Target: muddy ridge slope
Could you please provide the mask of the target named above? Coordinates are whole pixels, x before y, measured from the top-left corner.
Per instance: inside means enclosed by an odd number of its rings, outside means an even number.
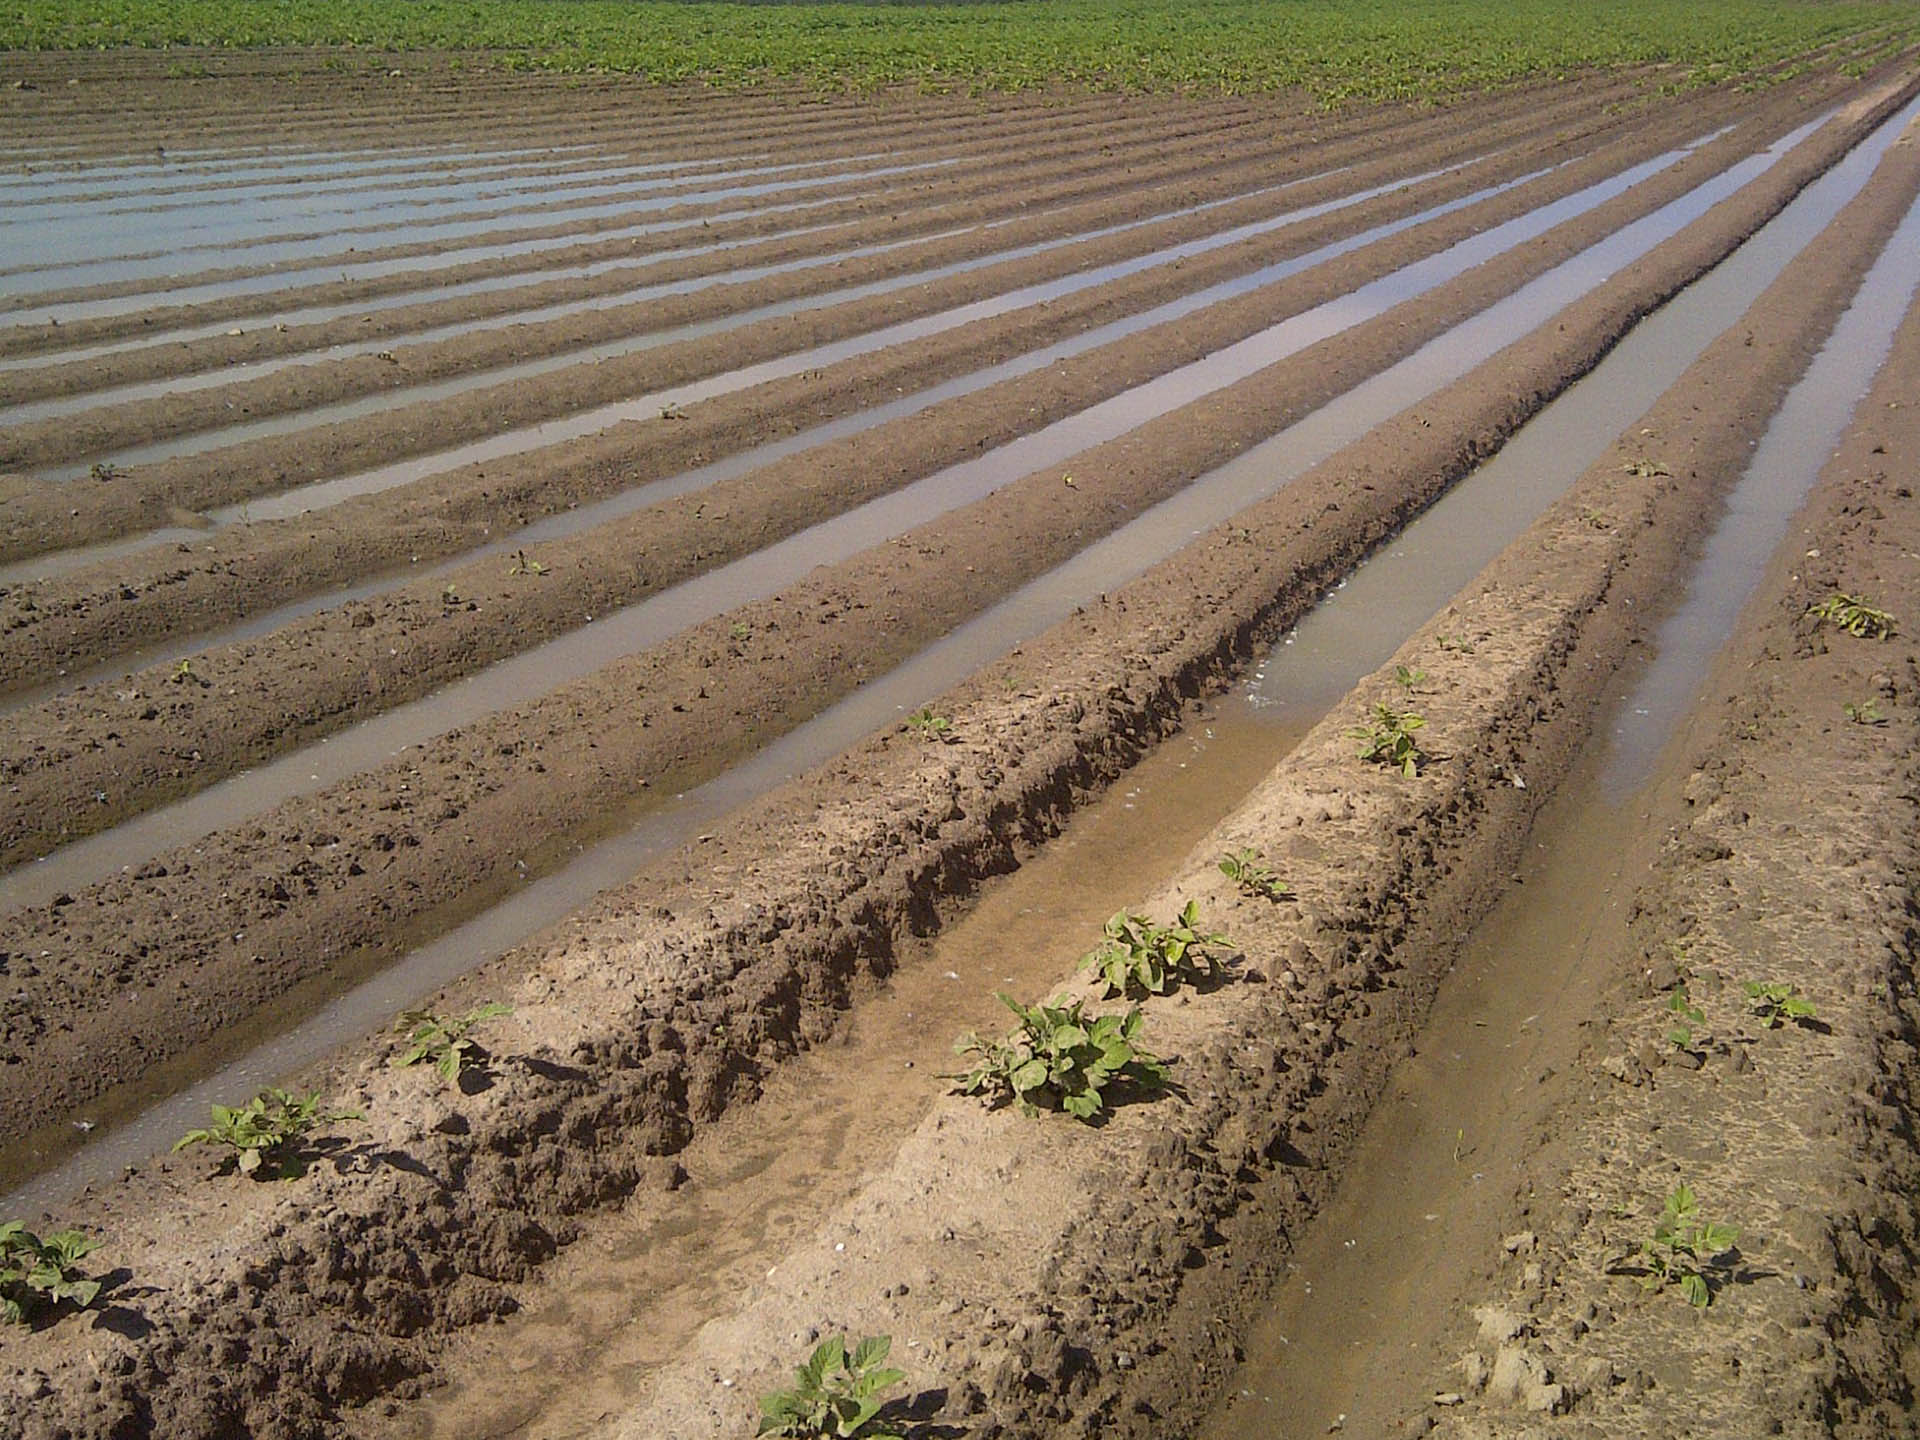
[[[368,1064],[347,1067],[338,1090],[374,1118],[293,1190],[203,1186],[203,1161],[164,1161],[90,1201],[78,1217],[120,1235],[148,1331],[138,1342],[73,1328],[0,1341],[40,1403],[31,1420],[91,1434],[143,1423],[169,1434],[305,1434],[351,1424],[350,1407],[418,1383],[439,1333],[512,1308],[513,1292],[593,1208],[675,1177],[668,1156],[797,1044],[825,1035],[844,1000],[890,966],[894,936],[926,925],[1072,800],[1177,721],[1187,696],[1305,605],[1352,561],[1351,552],[1313,566],[1298,545],[1327,515],[1301,501],[1338,494],[1356,546],[1388,532],[1429,491],[1457,475],[1518,410],[1513,376],[1567,363],[1568,328],[1534,336],[1159,569],[941,700],[961,739],[951,746],[890,734],[771,799],[492,976],[516,1003],[493,1088],[468,1097]],[[1167,1158],[1149,1192],[1169,1196],[1149,1264],[1125,1275],[1103,1264],[1091,1225],[1053,1271],[1112,1303],[1115,1324],[1156,1327],[1177,1284],[1200,1284],[1212,1262],[1188,1271],[1190,1219],[1241,1204],[1231,1156],[1291,1184],[1287,1097],[1333,1054],[1378,1066],[1367,1044],[1343,1049],[1342,1028],[1392,1022],[1394,966],[1410,959],[1386,948],[1438,892],[1438,914],[1483,904],[1534,796],[1511,784],[1509,768],[1550,777],[1577,740],[1591,688],[1632,634],[1623,597],[1665,583],[1676,546],[1710,504],[1705,489],[1624,469],[1626,447],[1541,525],[1442,628],[1468,631],[1486,647],[1437,678],[1431,721],[1443,760],[1409,781],[1356,766],[1338,716],[1275,781],[1274,845],[1302,836],[1349,863],[1323,865],[1303,852],[1299,946],[1247,951],[1268,981],[1226,986],[1193,1005],[1240,1006],[1294,987],[1342,1011],[1284,1015],[1287,1050],[1239,1052],[1225,1016],[1183,1042],[1172,1006],[1154,1011],[1196,1065],[1178,1110],[1124,1110],[1096,1145],[1145,1123],[1178,1137],[1116,1158],[1123,1175]],[[1127,1408],[1169,1377],[1091,1370],[1054,1315],[1010,1320],[994,1356],[948,1395],[1016,1428],[1055,1412],[1141,1428],[1153,1417]],[[1680,409],[1673,453],[1737,457],[1749,436],[1713,403],[1728,359]],[[1763,329],[1753,388],[1781,387],[1808,346]],[[1337,1140],[1349,1089],[1344,1077],[1307,1116]],[[1645,274],[1621,277],[1594,300],[1632,311]],[[949,1106],[967,1132],[992,1137],[1009,1119]],[[1264,1130],[1232,1103],[1242,1093],[1274,1101]],[[1061,1131],[1023,1132],[1035,1170]],[[1795,292],[1818,314],[1821,288],[1797,270]],[[1402,653],[1426,662],[1438,641],[1424,633]],[[926,1306],[919,1285],[885,1303]],[[1671,251],[1635,268],[1664,274]],[[1826,253],[1810,275],[1845,271]]]

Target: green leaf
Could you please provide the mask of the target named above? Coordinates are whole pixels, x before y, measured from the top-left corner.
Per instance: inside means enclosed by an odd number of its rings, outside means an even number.
[[[1685,1299],[1695,1308],[1705,1308],[1710,1304],[1711,1296],[1706,1281],[1698,1274],[1688,1274],[1680,1280],[1680,1289]]]
[[[1041,1087],[1048,1083],[1050,1076],[1050,1068],[1044,1060],[1032,1059],[1015,1069],[1009,1077],[1011,1085],[1017,1092],[1024,1093]]]

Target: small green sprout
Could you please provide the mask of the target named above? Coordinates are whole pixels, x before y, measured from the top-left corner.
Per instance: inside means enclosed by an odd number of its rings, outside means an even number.
[[[958,1094],[984,1094],[991,1106],[1011,1102],[1029,1117],[1041,1113],[1032,1096],[1045,1099],[1082,1121],[1092,1121],[1103,1108],[1103,1088],[1117,1080],[1155,1089],[1171,1077],[1167,1064],[1138,1045],[1144,1019],[1137,1005],[1122,1015],[1085,1016],[1083,1000],[1059,1007],[1039,1004],[1027,1008],[1003,994],[998,997],[1019,1018],[1019,1027],[1001,1042],[984,1041],[971,1032],[955,1043],[956,1054],[980,1056],[974,1069],[947,1076]]]
[[[1428,677],[1424,669],[1416,667],[1411,668],[1403,664],[1395,664],[1393,679],[1402,689],[1410,692],[1418,686],[1425,683]]]
[[[1809,606],[1806,614],[1818,620],[1831,623],[1847,633],[1859,638],[1886,639],[1895,633],[1895,619],[1889,612],[1875,608],[1862,598],[1836,591],[1824,600]]]
[[[1843,704],[1843,712],[1851,723],[1866,726],[1878,726],[1886,723],[1879,710],[1877,701],[1872,698],[1860,703],[1847,702]]]
[[[408,1048],[392,1058],[393,1067],[407,1067],[429,1060],[445,1081],[456,1084],[476,1048],[468,1033],[485,1021],[512,1013],[511,1007],[497,1002],[487,1002],[459,1017],[444,1018],[423,1010],[406,1010],[396,1019],[395,1030],[408,1032]]]
[[[1293,898],[1293,889],[1269,867],[1252,848],[1242,848],[1222,856],[1218,868],[1245,893],[1276,902]]]
[[[1677,1285],[1686,1301],[1698,1309],[1710,1305],[1713,1291],[1707,1273],[1712,1261],[1732,1248],[1740,1232],[1737,1227],[1710,1223],[1700,1217],[1696,1195],[1684,1182],[1666,1198],[1662,1214],[1650,1239],[1643,1241],[1637,1255],[1646,1272],[1641,1282],[1650,1292],[1663,1289],[1670,1284]]]
[[[1172,925],[1161,927],[1148,917],[1123,911],[1113,915],[1105,925],[1103,944],[1080,959],[1079,968],[1095,970],[1106,982],[1109,996],[1136,993],[1164,994],[1169,984],[1184,980],[1190,983],[1219,974],[1220,964],[1214,950],[1232,945],[1225,935],[1201,931],[1196,902],[1189,900]]]
[[[43,1238],[27,1230],[21,1221],[0,1222],[0,1323],[29,1323],[40,1310],[70,1301],[77,1309],[88,1309],[100,1291],[102,1282],[80,1276],[76,1268],[80,1260],[99,1247],[99,1242],[74,1229],[54,1232]]]
[[[949,717],[937,713],[930,707],[924,707],[909,714],[905,722],[908,727],[924,735],[945,741],[954,738],[953,724]]]
[[[172,1146],[175,1152],[202,1142],[226,1147],[233,1152],[228,1158],[242,1175],[295,1177],[304,1171],[296,1150],[300,1142],[320,1125],[365,1118],[355,1111],[320,1113],[318,1092],[301,1096],[277,1087],[263,1090],[240,1108],[212,1105],[212,1124],[189,1132]]]
[[[1628,462],[1621,467],[1624,472],[1639,478],[1670,477],[1673,472],[1664,462],[1642,458]]]
[[[120,477],[121,472],[118,466],[111,462],[104,461],[92,463],[89,474],[93,480],[103,482],[110,482]]]
[[[796,1437],[800,1440],[902,1440],[892,1430],[868,1428],[883,1406],[877,1394],[905,1380],[904,1370],[882,1366],[890,1348],[890,1337],[883,1335],[863,1339],[849,1352],[845,1336],[835,1335],[818,1346],[806,1363],[796,1368],[794,1389],[771,1392],[760,1400],[762,1417],[756,1434],[762,1436]]]
[[[1743,989],[1762,1028],[1773,1029],[1789,1021],[1809,1020],[1817,1017],[1816,1006],[1798,994],[1795,986],[1790,983],[1755,982],[1747,982]]]
[[[512,563],[505,573],[511,578],[523,575],[540,576],[548,573],[549,567],[540,561],[529,557],[524,549],[517,549]]]
[[[1694,1037],[1694,1026],[1705,1024],[1705,1013],[1691,1002],[1686,986],[1682,984],[1675,989],[1668,1003],[1669,1013],[1676,1018],[1667,1033],[1668,1040],[1677,1049],[1684,1050],[1691,1047]]]
[[[1426,725],[1424,717],[1411,710],[1399,711],[1384,703],[1377,703],[1373,706],[1371,723],[1351,727],[1347,732],[1348,737],[1360,742],[1358,759],[1389,765],[1408,777],[1415,776],[1421,763],[1428,758],[1414,739],[1414,734]]]

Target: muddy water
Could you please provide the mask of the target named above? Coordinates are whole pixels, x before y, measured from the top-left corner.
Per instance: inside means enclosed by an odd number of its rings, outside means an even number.
[[[322,283],[371,280],[394,275],[416,275],[429,285],[433,267],[502,259],[525,259],[587,243],[604,243],[681,232],[699,233],[712,226],[771,215],[798,214],[846,204],[843,197],[832,197],[728,210],[697,218],[585,230],[567,229],[507,241],[435,251],[431,258],[415,254],[380,259],[325,263],[307,268],[269,268],[258,273],[199,283],[186,276],[180,284],[170,284],[158,295],[146,289],[96,299],[36,301],[28,296],[10,307],[0,299],[0,311],[18,325],[43,326],[150,310],[157,304],[172,306],[228,303],[238,298]],[[270,315],[251,323],[273,323]]]
[[[220,369],[197,377],[175,377],[0,408],[0,424],[9,425],[172,393],[240,382],[299,365],[375,353],[399,344],[418,345],[505,326],[520,326],[729,285],[737,285],[883,254],[1042,217],[1054,211],[1035,208],[1018,217],[708,274],[399,334]],[[499,383],[727,330],[768,318],[898,290],[1166,222],[1180,220],[1327,177],[1319,174],[1129,221],[855,287],[847,287],[735,314],[700,325],[650,333],[610,344],[561,352],[525,364],[484,371],[428,392],[420,388],[385,392],[380,400],[360,400],[294,417],[299,428]],[[602,274],[654,266],[682,257],[723,254],[737,245],[706,246],[526,277],[480,282],[433,292],[436,300],[459,292],[485,293],[553,280],[559,273]],[[1296,213],[1280,221],[1257,222],[1215,242],[1210,249],[1309,217]],[[809,226],[740,243],[758,244],[827,228]],[[195,449],[232,437],[230,429],[192,443]],[[357,305],[333,308],[357,316],[383,306]],[[39,472],[48,478],[73,478],[66,472]],[[177,343],[181,337],[176,331],[164,343]],[[1414,184],[1430,175],[1395,183]]]
[[[574,416],[496,434],[484,441],[302,488],[251,504],[256,518],[278,518],[338,502],[339,498],[383,490],[459,464],[492,459],[591,435],[627,419],[650,418],[666,403],[686,404],[914,339],[1166,265],[1332,213],[1448,172],[1441,169],[1390,183],[1050,282],[1022,288],[951,310],[685,386],[610,404]],[[1077,234],[1050,239],[865,283],[776,302],[706,320],[552,354],[439,382],[418,385],[114,452],[118,465],[140,464],[366,416],[719,334],[778,317],[898,292],[1195,215],[1323,177],[1309,178]],[[741,275],[721,274],[697,284],[679,282],[567,308],[580,310],[731,283]],[[55,481],[77,479],[89,472],[84,464],[24,472]],[[923,236],[874,248],[874,254],[940,238]],[[461,328],[473,331],[502,323],[492,320]],[[214,516],[220,524],[241,507]],[[785,264],[767,273],[802,267]]]
[[[734,285],[831,266],[945,240],[985,227],[969,226],[756,266],[743,266],[700,277],[639,286],[628,290],[515,311],[507,315],[453,323],[249,363],[228,366],[194,375],[175,375],[104,390],[66,395],[0,409],[0,425],[14,425],[152,398],[240,383],[295,367],[376,354],[398,346],[428,344],[484,330],[526,325],[595,312],[610,307],[697,293],[717,286]],[[483,372],[458,383],[453,391],[436,390],[433,397],[619,355],[667,342],[651,337],[642,342],[624,341],[610,347],[571,351],[521,367]],[[419,390],[391,391],[391,406],[414,403],[424,397]],[[632,266],[656,265],[665,257],[653,256]],[[42,472],[49,478],[74,478],[69,472]],[[938,277],[919,274],[912,281]]]
[[[1619,714],[1603,782],[1609,795],[1618,801],[1642,785],[1739,616],[1862,398],[1886,361],[1896,329],[1920,290],[1920,206],[1915,206],[1888,243],[1819,354],[1773,418],[1686,585],[1684,601],[1660,626],[1654,641],[1655,658]]]
[[[381,493],[461,465],[481,463],[594,435],[621,422],[654,418],[666,407],[688,405],[930,336],[1186,258],[1226,242],[1207,238],[1007,293],[684,385],[493,436],[450,450],[395,463],[215,510],[206,517],[207,527],[286,519],[367,494]],[[1108,324],[1043,352],[1056,359],[1180,318],[1206,306],[1294,274],[1536,178],[1529,175],[1423,211]],[[64,575],[160,544],[188,543],[205,532],[199,527],[176,526],[121,540],[45,554],[0,565],[0,584]],[[746,323],[813,307],[815,298],[800,298],[598,349],[627,352],[716,333]],[[1444,172],[1431,172],[1257,223],[1274,228],[1335,211]],[[379,404],[379,396],[242,427],[263,433],[282,433]],[[495,384],[605,356],[586,350],[485,374],[484,383]],[[915,286],[944,272],[925,272],[836,293],[839,301]],[[472,387],[464,378],[404,392],[416,402]],[[980,373],[985,385],[1032,369],[1021,356]],[[649,502],[693,488],[676,476],[639,491]],[[956,272],[1019,257],[1025,252],[1010,252],[945,268]],[[184,439],[149,448],[188,448],[199,442]]]
[[[431,170],[319,192],[298,187],[219,189],[171,200],[148,197],[121,202],[67,204],[43,213],[12,204],[0,221],[0,245],[9,256],[58,255],[62,265],[171,253],[183,256],[211,248],[248,249],[258,241],[300,236],[326,241],[448,219],[508,218],[555,199],[579,201],[645,194],[688,179],[711,178],[694,171],[663,175],[664,166],[613,166],[576,174],[551,171],[516,182],[490,173],[449,181]],[[30,275],[44,267],[39,264],[10,265],[0,273]]]
[[[1628,187],[1641,167],[1466,241],[1128,392],[764,548],[295,753],[74,844],[0,878],[0,907],[36,903],[378,764],[437,734],[545,693],[744,603],[772,595],[815,569],[858,553],[1271,365],[1342,329],[1371,318]],[[1013,645],[1175,550],[1186,538],[1252,503],[1512,340],[1736,187],[1735,168],[1526,286],[1474,319],[1131,523],[928,651],[930,658],[980,643]],[[1586,277],[1570,288],[1563,271]],[[1765,155],[1741,164],[1765,168]]]
[[[1627,899],[1654,842],[1637,824],[1649,796],[1678,772],[1668,741],[1862,395],[1879,370],[1920,283],[1920,205],[1892,237],[1805,377],[1786,397],[1687,584],[1687,597],[1659,628],[1655,657],[1614,696],[1599,732],[1614,737],[1587,760],[1535,825],[1531,863],[1473,936],[1440,993],[1416,1054],[1401,1066],[1371,1119],[1335,1200],[1302,1238],[1272,1309],[1247,1342],[1248,1359],[1200,1434],[1206,1440],[1253,1433],[1289,1440],[1345,1429],[1378,1434],[1419,1397],[1395,1392],[1389,1380],[1400,1372],[1433,1373],[1449,1359],[1436,1348],[1495,1245],[1513,1177],[1549,1100],[1548,1079],[1571,1064],[1604,969],[1586,960],[1621,948]],[[1602,451],[1691,361],[1843,203],[1837,170],[1803,195],[1727,267],[1677,301],[1615,351],[1584,385],[1601,382],[1599,399],[1576,388],[1537,418],[1540,464],[1564,452],[1574,478]],[[1376,565],[1361,573],[1338,609],[1349,619],[1397,598]],[[1693,348],[1693,354],[1667,355],[1666,336]],[[1911,108],[1874,139],[1907,128]],[[1869,157],[1856,151],[1846,165],[1867,170]],[[1418,600],[1422,619],[1441,603]],[[1516,454],[1511,445],[1482,475]]]
[[[563,868],[529,883],[514,898],[424,946],[280,1037],[260,1045],[207,1081],[137,1116],[101,1113],[102,1130],[74,1159],[40,1177],[15,1203],[41,1205],[155,1150],[213,1102],[253,1090],[379,1025],[396,1011],[585,903],[595,893],[630,876],[650,857],[699,833],[712,819],[824,759],[958,681],[1186,541],[1190,529],[1222,519],[1397,411],[1409,386],[1429,393],[1461,369],[1461,347],[1448,338],[1427,348],[1446,358],[1441,366],[1424,350],[1385,374],[1365,402],[1351,396],[1262,448],[1265,477],[1251,480],[1240,463],[1213,473],[1186,496],[1150,512],[1064,568],[1024,588],[941,642],[780,739],[718,779],[641,816],[632,827]],[[1266,684],[1296,695],[1325,695],[1330,704],[1352,681],[1349,648],[1310,645],[1278,648],[1265,666]],[[1266,764],[1317,715],[1298,700],[1284,711],[1248,709],[1274,749],[1260,753]],[[1520,306],[1503,312],[1509,324],[1533,325],[1551,316],[1564,281],[1551,272],[1512,297]],[[1658,241],[1657,224],[1627,242],[1617,235],[1597,247],[1614,266]],[[1455,493],[1484,509],[1511,504],[1495,486]],[[1420,554],[1422,528],[1451,498],[1405,532],[1398,548],[1406,555]],[[234,1044],[295,1018],[266,1015],[246,1037],[229,1037],[221,1054],[232,1055]],[[1478,343],[1489,355],[1503,343],[1493,326],[1480,326]],[[1597,282],[1607,268],[1584,256],[1573,262]],[[1449,593],[1470,576],[1477,562],[1455,558],[1462,571],[1452,577]],[[1165,834],[1149,826],[1140,843],[1166,851]],[[175,1068],[204,1067],[221,1057],[202,1053]],[[1335,622],[1357,610],[1336,605],[1318,612]],[[52,1137],[38,1137],[46,1163],[56,1158]],[[1300,439],[1311,432],[1325,451],[1314,454]],[[1698,214],[1698,194],[1678,208]],[[1354,645],[1383,642],[1361,634]]]
[[[247,263],[311,266],[338,252],[351,250],[350,238],[389,235],[405,243],[479,236],[503,228],[502,222],[517,214],[543,225],[559,219],[574,224],[599,218],[760,197],[829,186],[846,186],[934,170],[956,163],[949,158],[922,162],[831,172],[790,179],[677,190],[664,194],[640,194],[619,201],[574,204],[530,211],[499,211],[487,219],[450,219],[407,225],[402,232],[396,225],[337,230],[319,237],[287,240],[267,239],[249,243],[244,252]],[[215,244],[198,244],[169,252],[66,262],[0,273],[0,296],[26,298],[50,289],[165,278],[186,273],[182,267],[204,252],[217,258],[225,247]]]

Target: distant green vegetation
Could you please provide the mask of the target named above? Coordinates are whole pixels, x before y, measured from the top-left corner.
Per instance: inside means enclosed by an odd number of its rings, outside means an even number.
[[[1856,68],[1920,38],[1920,7],[1895,0],[1447,0],[1027,0],[1023,3],[885,4],[659,3],[651,0],[0,0],[0,49],[321,46],[380,52],[423,50],[485,52],[512,67],[633,72],[666,82],[701,78],[728,85],[782,76],[824,87],[920,86],[1013,90],[1058,82],[1104,89],[1259,91],[1299,85],[1325,101],[1420,98],[1490,88],[1596,66],[1670,65],[1672,84],[1699,83],[1818,63]]]

